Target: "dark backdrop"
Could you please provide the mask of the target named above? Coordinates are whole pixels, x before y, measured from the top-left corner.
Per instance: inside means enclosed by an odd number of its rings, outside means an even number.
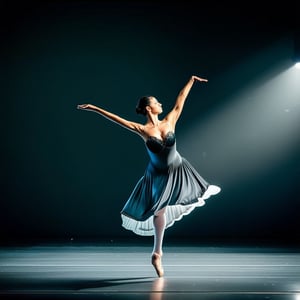
[[[267,69],[282,62],[285,68],[290,63],[293,52],[292,34],[297,25],[292,17],[293,11],[281,4],[265,8],[252,2],[239,5],[220,2],[201,3],[185,1],[181,3],[141,1],[27,1],[21,4],[13,1],[4,1],[1,5],[2,17],[1,34],[1,77],[2,81],[1,104],[2,145],[1,150],[1,196],[0,229],[2,242],[44,239],[73,241],[87,239],[101,239],[136,238],[121,227],[120,211],[138,179],[142,176],[148,160],[144,145],[139,137],[94,113],[76,110],[79,103],[93,103],[131,120],[143,122],[143,118],[135,114],[134,108],[138,98],[145,94],[154,94],[164,105],[164,112],[171,108],[177,94],[192,74],[209,78],[208,84],[198,84],[192,89],[177,128],[178,148],[207,180],[222,187],[222,193],[209,200],[205,206],[198,209],[168,230],[165,236],[200,241],[209,239],[233,241],[243,239],[294,242],[299,241],[299,143],[294,143],[290,152],[266,170],[252,168],[251,176],[236,172],[237,166],[254,161],[260,153],[252,150],[251,156],[243,156],[242,141],[214,129],[223,127],[222,123],[206,122],[205,138],[201,139],[202,122],[213,119],[214,113],[230,103],[231,96],[248,84],[264,76]],[[241,117],[228,119],[238,133],[243,121]],[[232,158],[235,147],[238,151],[239,161]],[[231,152],[226,147],[227,140],[231,141]],[[264,119],[261,115],[260,126],[265,128]],[[294,108],[299,117],[299,103]],[[293,139],[300,141],[296,133]],[[195,128],[199,123],[200,133]],[[253,124],[257,122],[254,115]]]

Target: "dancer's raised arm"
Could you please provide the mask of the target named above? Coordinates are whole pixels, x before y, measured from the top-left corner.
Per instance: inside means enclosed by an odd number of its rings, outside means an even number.
[[[101,115],[111,121],[118,124],[119,125],[140,135],[143,136],[143,128],[144,126],[142,124],[130,121],[127,120],[119,116],[104,109],[91,104],[82,104],[77,106],[77,109],[92,111],[97,113]]]
[[[196,76],[191,76],[189,80],[179,93],[175,102],[173,109],[169,112],[165,118],[168,121],[175,127],[175,125],[180,116],[184,106],[185,101],[195,81],[207,82],[209,80]]]

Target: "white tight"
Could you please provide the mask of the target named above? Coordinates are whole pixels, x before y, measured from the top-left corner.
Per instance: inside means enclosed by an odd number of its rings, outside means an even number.
[[[165,208],[163,208],[156,213],[153,218],[154,230],[155,228],[154,238],[153,253],[155,252],[161,255],[163,254],[162,247],[165,229],[166,223]]]

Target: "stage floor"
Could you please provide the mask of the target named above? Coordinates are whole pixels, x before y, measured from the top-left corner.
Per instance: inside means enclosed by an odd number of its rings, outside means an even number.
[[[158,278],[150,262],[151,246],[129,245],[41,245],[0,247],[0,299],[117,299],[182,300],[202,299],[213,300],[261,299],[282,300],[300,300],[300,253],[296,248],[273,247],[179,246],[165,246],[163,260],[165,274],[164,278]]]

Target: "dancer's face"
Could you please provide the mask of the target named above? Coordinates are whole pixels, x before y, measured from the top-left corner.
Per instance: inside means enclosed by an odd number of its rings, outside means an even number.
[[[163,109],[162,108],[162,104],[159,102],[158,101],[155,97],[152,97],[150,100],[150,104],[148,105],[151,109],[151,112],[155,114],[159,114],[162,113]]]

